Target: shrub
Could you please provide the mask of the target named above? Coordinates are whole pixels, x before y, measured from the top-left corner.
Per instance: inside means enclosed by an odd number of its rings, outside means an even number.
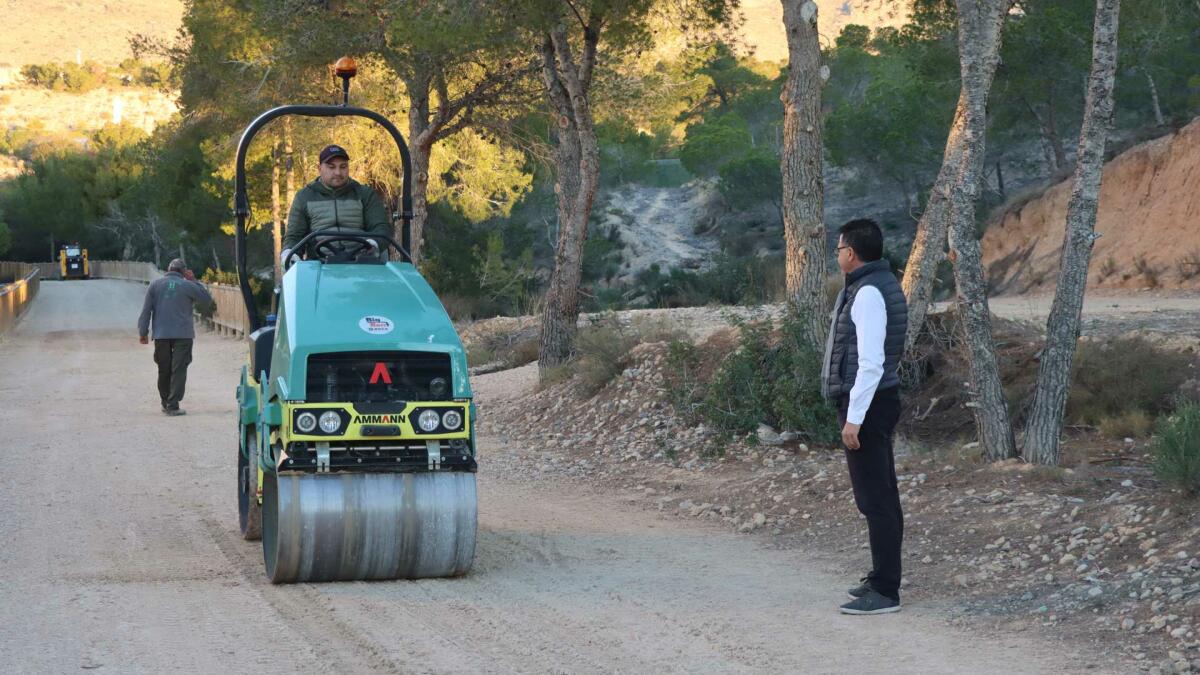
[[[1190,360],[1187,355],[1159,348],[1143,338],[1129,337],[1104,342],[1088,341],[1079,345],[1073,370],[1071,392],[1067,408],[1067,418],[1073,423],[1097,426],[1104,421],[1140,411],[1152,417],[1166,411],[1172,397],[1189,375]]]
[[[1200,495],[1200,403],[1181,401],[1174,413],[1159,420],[1158,427],[1158,434],[1153,446],[1156,474],[1163,480],[1178,486],[1191,495]]]
[[[622,372],[629,362],[629,353],[638,342],[637,337],[620,326],[614,315],[608,315],[599,319],[590,326],[579,331],[576,338],[576,351],[577,361],[575,370],[579,377],[580,392],[588,397],[598,392]]]
[[[1176,265],[1179,276],[1182,280],[1186,281],[1200,275],[1200,249],[1193,249],[1189,253],[1185,254],[1178,259]]]
[[[1102,263],[1099,270],[1099,280],[1102,282],[1117,273],[1117,265],[1114,257],[1110,255]]]
[[[752,432],[760,422],[798,432],[813,442],[834,443],[838,435],[835,411],[820,395],[820,354],[803,339],[803,323],[798,316],[787,315],[776,332],[766,323],[739,324],[740,342],[732,351],[717,345],[711,349],[700,348],[680,342],[672,342],[667,360],[672,374],[669,388],[676,410],[688,417],[702,420],[726,432],[741,434]],[[720,354],[727,354],[713,370],[706,364]]]
[[[1144,278],[1148,286],[1156,289],[1159,285],[1159,270],[1142,255],[1139,255],[1134,258],[1134,268],[1136,272]]]
[[[1099,424],[1099,432],[1105,437],[1115,439],[1147,437],[1154,429],[1154,418],[1143,410],[1131,410],[1117,416],[1103,419]]]

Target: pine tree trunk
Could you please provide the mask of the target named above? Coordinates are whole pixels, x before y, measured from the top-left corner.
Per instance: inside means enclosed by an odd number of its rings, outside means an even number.
[[[932,301],[933,287],[938,267],[945,255],[949,223],[949,199],[954,181],[961,170],[964,112],[966,104],[966,92],[962,90],[947,140],[942,164],[929,196],[927,204],[918,224],[917,231],[906,266],[902,286],[908,304],[908,333],[906,337],[906,354],[911,353],[922,328]]]
[[[953,257],[959,309],[966,335],[971,401],[980,441],[987,459],[993,461],[1014,457],[1016,450],[1006,402],[1001,382],[992,334],[980,243],[976,232],[975,205],[985,158],[986,108],[992,82],[999,59],[1001,31],[1008,4],[1005,0],[958,0],[959,48],[964,100],[961,169],[951,190],[950,207],[950,243]]]
[[[1054,170],[1057,171],[1065,167],[1067,163],[1063,141],[1057,129],[1057,124],[1052,97],[1048,102],[1047,107],[1047,117],[1043,127],[1043,132],[1053,152],[1054,162]]]
[[[539,373],[544,376],[550,369],[566,363],[572,356],[579,309],[579,286],[581,277],[583,247],[587,234],[587,226],[599,181],[599,150],[588,95],[590,76],[599,35],[598,30],[585,29],[578,62],[563,26],[559,25],[547,36],[543,44],[542,73],[552,111],[557,115],[557,124],[552,126],[556,172],[556,192],[559,214],[559,233],[553,270],[543,312],[539,348]]]
[[[816,350],[823,351],[828,324],[825,290],[827,248],[823,206],[823,192],[821,92],[823,86],[817,25],[817,4],[812,0],[782,0],[785,27],[789,51],[789,74],[782,97],[784,106],[783,147],[781,157],[787,296],[806,324],[808,339]]]
[[[291,205],[296,193],[292,118],[286,116],[283,121],[284,125],[284,165],[286,184],[286,193],[283,208],[285,222],[290,211]]]
[[[1094,28],[1093,58],[1074,175],[1074,184],[1069,202],[1056,294],[1047,323],[1045,347],[1040,361],[1033,407],[1027,427],[1024,448],[1025,458],[1032,463],[1057,465],[1061,455],[1060,440],[1074,356],[1080,331],[1080,320],[1092,248],[1106,142],[1113,113],[1113,91],[1117,58],[1117,32],[1120,0],[1097,0]]]
[[[282,263],[280,259],[282,251],[282,234],[283,224],[281,218],[281,203],[280,192],[281,156],[279,139],[275,138],[272,143],[271,156],[271,215],[273,227],[274,273],[274,284],[277,288],[281,284],[282,274]]]
[[[423,247],[423,239],[428,218],[428,176],[430,157],[432,147],[431,136],[427,131],[419,137],[417,142],[413,143],[410,148],[413,175],[412,190],[413,217],[411,223],[411,253],[414,265],[418,263]],[[402,242],[402,233],[396,232],[396,242]]]
[[[1157,88],[1155,81],[1149,72],[1143,71],[1148,83],[1151,96],[1152,107],[1156,122],[1156,125],[1160,127],[1165,125],[1165,121],[1163,115],[1160,105],[1160,101]]]
[[[413,216],[410,222],[411,243],[409,253],[414,264],[419,261],[422,247],[425,227],[428,219],[428,174],[430,154],[434,141],[435,130],[431,127],[431,106],[430,101],[432,81],[431,74],[419,71],[405,81],[409,102],[409,134],[408,139],[412,173],[412,190]],[[403,243],[402,225],[397,223],[393,238],[399,243]]]

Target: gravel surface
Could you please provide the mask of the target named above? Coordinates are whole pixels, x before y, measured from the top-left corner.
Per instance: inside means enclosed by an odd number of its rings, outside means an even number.
[[[598,486],[538,474],[523,457],[530,447],[512,447],[500,435],[481,439],[479,554],[472,574],[456,580],[271,586],[263,575],[260,546],[237,537],[234,477],[234,390],[244,353],[240,342],[203,334],[197,342],[183,418],[166,418],[158,412],[150,347],[137,345],[134,324],[145,287],[118,281],[45,282],[33,308],[15,332],[0,343],[0,422],[5,430],[5,469],[0,475],[0,567],[0,672],[67,672],[81,669],[125,672],[825,672],[970,673],[1060,672],[1109,667],[1030,635],[974,635],[948,625],[939,608],[914,602],[901,614],[869,618],[840,616],[835,610],[852,579],[833,575],[804,547],[773,549],[714,525],[653,514]],[[533,386],[528,368],[481,377],[477,383],[482,415],[497,414]]]

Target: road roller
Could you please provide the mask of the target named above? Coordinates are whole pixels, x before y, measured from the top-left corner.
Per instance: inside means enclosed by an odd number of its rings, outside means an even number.
[[[239,529],[244,539],[261,539],[267,577],[275,583],[442,577],[465,575],[473,564],[477,524],[475,413],[464,348],[443,306],[410,257],[411,165],[406,142],[392,123],[376,112],[348,104],[353,65],[342,58],[337,67],[343,94],[341,105],[285,105],[264,112],[245,129],[238,146],[235,167],[236,262],[251,329],[237,393]],[[275,314],[261,315],[248,283],[246,223],[250,215],[245,168],[246,152],[256,134],[273,120],[286,116],[366,118],[387,130],[402,158],[401,191],[392,209],[393,232],[399,231],[401,241],[348,228],[315,230],[295,245],[283,265]]]

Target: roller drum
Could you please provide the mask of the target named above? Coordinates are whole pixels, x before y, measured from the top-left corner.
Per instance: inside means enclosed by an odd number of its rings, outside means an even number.
[[[475,474],[462,472],[286,474],[264,474],[262,538],[267,575],[275,583],[459,576],[469,571],[473,561],[476,537],[477,507]]]

